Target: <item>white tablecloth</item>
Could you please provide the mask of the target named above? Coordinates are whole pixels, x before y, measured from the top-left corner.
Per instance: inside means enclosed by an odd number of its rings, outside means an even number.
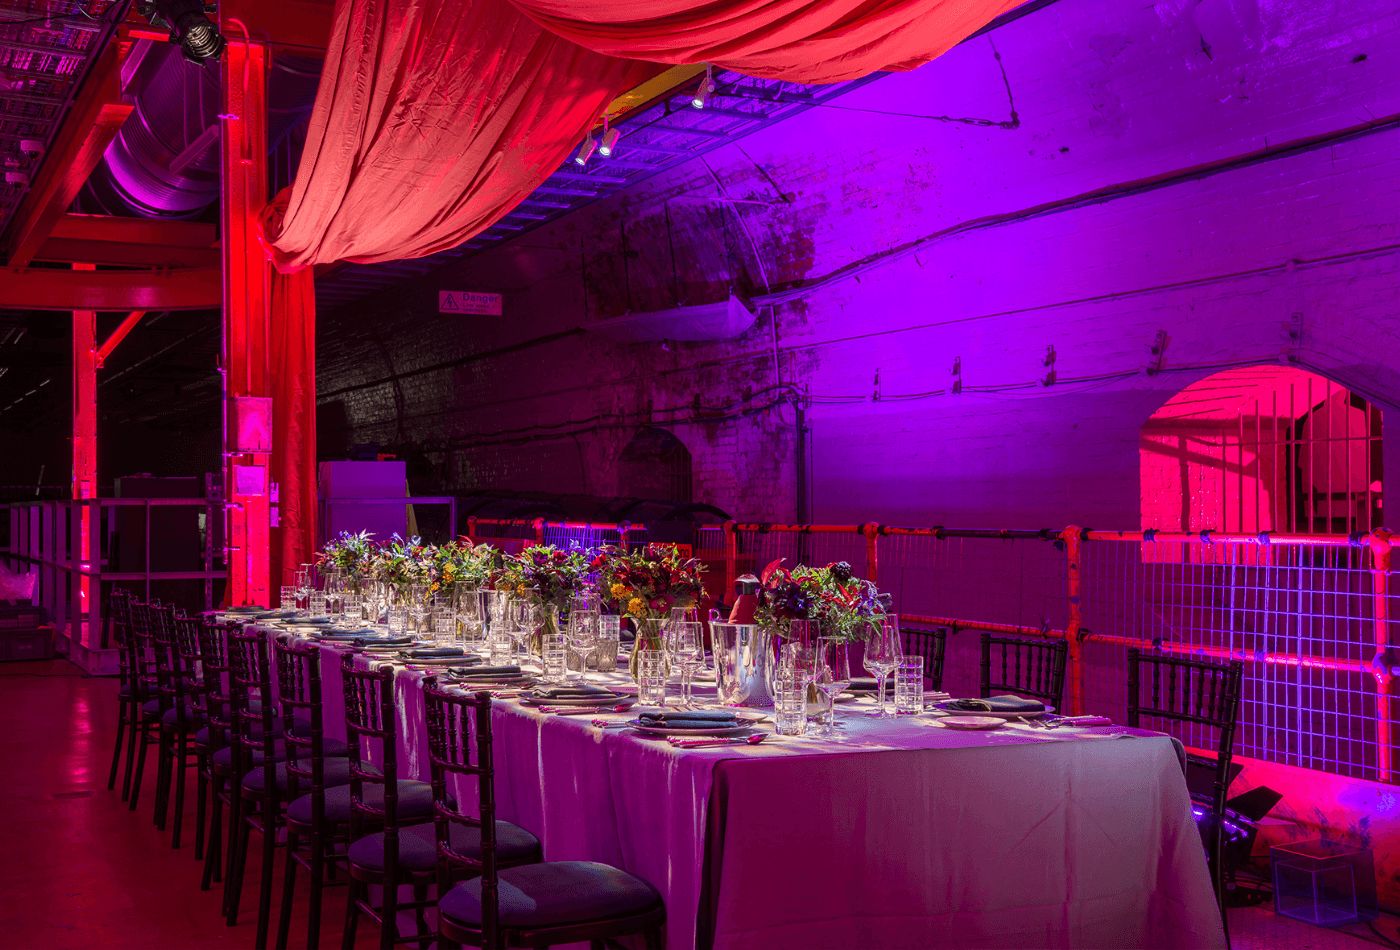
[[[498,814],[540,836],[547,860],[584,859],[612,863],[652,883],[666,899],[669,947],[737,948],[1120,947],[1223,948],[1225,942],[1175,747],[1165,736],[1117,737],[1112,730],[956,732],[928,720],[873,721],[860,709],[843,716],[851,739],[843,744],[776,737],[757,747],[681,750],[625,730],[593,728],[588,717],[558,717],[503,699],[494,708]],[[428,778],[420,682],[426,673],[399,668],[395,686],[400,703],[400,767],[404,777]],[[343,731],[336,648],[327,647],[323,666],[329,734]]]

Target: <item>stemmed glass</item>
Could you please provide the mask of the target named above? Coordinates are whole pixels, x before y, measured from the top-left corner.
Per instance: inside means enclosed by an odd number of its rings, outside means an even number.
[[[864,634],[864,666],[877,677],[878,711],[873,715],[877,718],[894,718],[894,714],[886,710],[885,689],[888,676],[898,666],[903,654],[897,619],[893,613],[868,622]]]
[[[295,607],[299,611],[306,611],[309,607],[312,584],[311,577],[311,565],[303,564],[298,570],[295,577],[296,597]]]
[[[522,596],[514,596],[510,599],[507,611],[509,618],[506,632],[512,637],[517,657],[521,654],[529,655],[529,642],[540,625],[540,608],[530,600]]]
[[[588,658],[597,645],[599,634],[599,615],[594,611],[581,608],[576,604],[571,608],[566,630],[566,641],[569,651],[579,657],[579,673],[577,682],[586,683]]]
[[[837,727],[835,713],[836,697],[850,686],[851,680],[849,653],[846,642],[834,637],[821,637],[818,641],[816,653],[814,683],[826,699],[827,711],[817,735],[830,739],[844,738]]]
[[[671,661],[680,667],[682,678],[682,705],[687,706],[693,705],[692,688],[694,673],[704,666],[704,647],[702,626],[699,622],[670,622],[667,631],[667,646]]]
[[[339,572],[333,570],[326,572],[324,580],[324,591],[327,615],[334,620],[339,621],[344,610],[345,600],[346,582]]]

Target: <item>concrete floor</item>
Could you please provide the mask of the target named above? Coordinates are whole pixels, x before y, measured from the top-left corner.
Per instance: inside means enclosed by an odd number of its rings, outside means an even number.
[[[229,929],[220,915],[221,890],[199,891],[200,868],[192,854],[193,779],[190,784],[185,846],[172,851],[168,833],[158,832],[151,823],[154,749],[138,811],[133,814],[106,785],[115,718],[115,680],[89,678],[65,661],[0,664],[0,756],[7,781],[0,782],[0,814],[5,820],[5,833],[0,839],[0,948],[7,950],[150,950],[154,948],[252,947],[258,873],[257,860],[250,862],[240,925]],[[1230,918],[1234,950],[1362,950],[1364,946],[1400,947],[1400,925],[1390,916],[1375,922],[1384,939],[1363,925],[1328,931],[1277,916],[1267,907],[1232,910]],[[333,887],[326,901],[321,946],[340,946],[345,890]],[[304,946],[305,887],[293,925],[291,946]],[[377,947],[378,930],[370,921],[362,921],[356,947]],[[281,852],[273,905],[280,894]]]

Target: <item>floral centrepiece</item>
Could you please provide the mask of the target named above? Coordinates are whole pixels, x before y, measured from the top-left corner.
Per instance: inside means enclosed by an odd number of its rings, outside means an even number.
[[[362,531],[355,534],[344,532],[327,542],[317,556],[317,564],[328,565],[346,578],[352,589],[358,591],[363,583],[368,578],[372,562],[377,552],[378,546],[369,531]]]
[[[858,639],[864,625],[885,615],[888,610],[888,595],[881,594],[873,582],[854,577],[850,563],[834,562],[822,567],[799,565],[790,569],[783,567],[781,558],[769,564],[760,575],[759,606],[756,613],[757,622],[773,630],[778,636],[788,637],[793,620],[817,621],[823,634],[848,642]]]
[[[601,550],[595,558],[595,563],[602,575],[602,589],[609,600],[617,605],[618,612],[636,621],[638,637],[632,658],[634,672],[639,654],[644,650],[661,649],[661,624],[669,617],[671,609],[693,607],[703,595],[702,563],[695,559],[682,557],[678,549],[670,545],[651,545],[646,548],[630,551],[608,548]]]

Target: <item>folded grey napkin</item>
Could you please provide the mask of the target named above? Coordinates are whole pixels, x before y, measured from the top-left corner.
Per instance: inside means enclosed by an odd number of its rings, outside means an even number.
[[[411,659],[432,659],[437,658],[460,657],[466,653],[462,647],[441,646],[421,647],[404,651],[404,655]]]
[[[1008,695],[981,698],[971,698],[955,700],[942,704],[943,708],[971,712],[1033,713],[1045,711],[1045,705],[1037,700]]]
[[[450,672],[461,678],[474,679],[496,679],[514,677],[521,675],[521,668],[517,665],[504,665],[496,666],[475,665],[462,667],[452,667]]]
[[[618,695],[613,691],[603,687],[584,685],[579,686],[557,686],[538,688],[533,691],[533,695],[538,698],[547,699],[610,697]]]
[[[875,691],[878,687],[878,680],[874,677],[852,677],[850,682],[849,689],[854,692],[869,691]],[[887,678],[886,685],[888,690],[891,686],[892,680]]]
[[[686,729],[712,728],[738,725],[738,720],[734,712],[729,710],[688,710],[671,712],[664,711],[641,713],[637,719],[642,725]]]

